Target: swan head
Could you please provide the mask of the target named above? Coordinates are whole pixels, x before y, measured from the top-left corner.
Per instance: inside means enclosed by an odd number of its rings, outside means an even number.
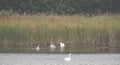
[[[38,43],[38,48],[40,46]]]

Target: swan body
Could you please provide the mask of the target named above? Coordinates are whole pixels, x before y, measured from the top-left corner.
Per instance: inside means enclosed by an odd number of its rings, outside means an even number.
[[[37,51],[39,52],[40,49],[39,44],[36,48]]]
[[[50,48],[55,49],[56,47],[52,42],[50,45]]]
[[[61,48],[65,47],[65,44],[62,42],[60,42],[60,46]]]
[[[63,59],[67,62],[70,62],[72,60],[71,57],[71,53],[68,55],[69,56]]]

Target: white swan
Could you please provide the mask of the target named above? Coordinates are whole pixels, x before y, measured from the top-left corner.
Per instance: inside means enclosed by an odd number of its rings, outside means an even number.
[[[50,44],[50,50],[51,52],[55,50],[56,48],[56,47],[52,41]]]
[[[60,46],[61,48],[65,47],[65,44],[62,42],[60,42]]]
[[[37,45],[36,49],[39,53],[40,48],[38,43],[38,47]]]
[[[56,47],[51,41],[50,46],[50,48],[55,49]]]
[[[64,59],[66,62],[70,62],[72,60],[71,57],[71,53],[69,53],[68,57],[64,58]]]

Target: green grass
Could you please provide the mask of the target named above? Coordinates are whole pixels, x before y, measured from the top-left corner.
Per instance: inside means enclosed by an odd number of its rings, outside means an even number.
[[[120,44],[120,40],[119,42],[120,36],[120,15],[109,15],[109,14],[94,16],[90,17],[86,16],[72,15],[73,16],[67,15],[57,15],[53,14],[49,15],[44,14],[34,15],[24,15],[14,14],[8,17],[0,18],[0,44],[10,44],[27,45],[40,43],[43,44],[49,44],[50,41],[52,41],[56,43],[56,44],[61,41],[65,42],[67,44],[87,44],[94,45],[92,44],[100,45],[104,45],[109,44],[107,45],[113,46],[119,44]]]

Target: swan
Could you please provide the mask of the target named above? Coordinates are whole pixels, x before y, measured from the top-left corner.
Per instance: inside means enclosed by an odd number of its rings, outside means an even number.
[[[68,57],[64,58],[64,59],[66,62],[70,62],[72,60],[71,57],[71,53],[69,53]]]
[[[61,48],[65,47],[65,44],[62,42],[60,42],[60,46]]]
[[[54,51],[56,48],[56,47],[51,41],[50,46],[50,51]]]
[[[39,53],[40,48],[38,43],[38,47],[37,45],[36,49]]]
[[[51,41],[50,46],[50,48],[55,49],[56,47]]]

